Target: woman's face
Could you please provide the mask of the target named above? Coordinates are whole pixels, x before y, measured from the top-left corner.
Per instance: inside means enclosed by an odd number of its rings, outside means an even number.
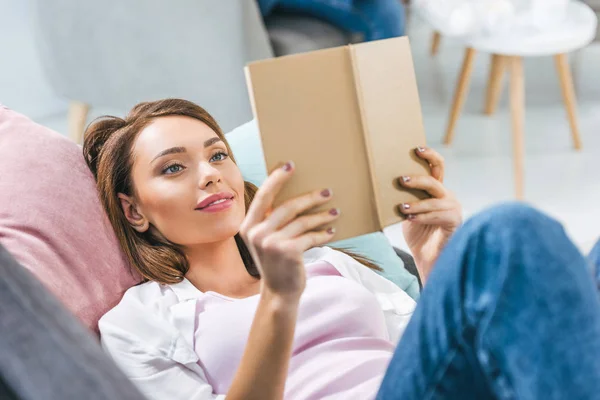
[[[244,183],[240,170],[230,157],[226,145],[211,128],[196,119],[180,116],[169,116],[154,119],[139,135],[134,144],[132,177],[135,195],[131,197],[120,194],[121,204],[130,223],[139,231],[145,231],[151,225],[167,239],[183,247],[225,240],[232,237],[238,232],[245,215],[244,194]]]

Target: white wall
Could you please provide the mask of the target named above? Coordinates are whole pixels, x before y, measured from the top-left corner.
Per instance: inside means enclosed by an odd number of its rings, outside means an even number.
[[[45,78],[35,47],[31,15],[32,0],[0,0],[0,48],[2,52],[0,56],[0,103],[1,103],[30,117],[36,119],[63,112],[67,109],[67,102],[55,94]]]

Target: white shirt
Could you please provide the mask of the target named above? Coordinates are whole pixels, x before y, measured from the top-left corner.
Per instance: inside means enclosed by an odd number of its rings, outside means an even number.
[[[185,278],[180,284],[162,285],[155,282],[149,282],[129,289],[119,304],[105,315],[99,322],[102,346],[127,375],[149,399],[164,400],[201,400],[224,399],[224,395],[216,396],[199,362],[199,357],[194,347],[195,322],[197,314],[196,299],[203,294]],[[376,299],[383,312],[389,337],[393,343],[397,343],[411,316],[416,304],[408,295],[394,284],[345,254],[327,247],[310,249],[304,256],[305,265],[321,260],[332,264],[343,277],[358,283],[368,290]],[[223,327],[223,329],[235,329],[235,327]]]

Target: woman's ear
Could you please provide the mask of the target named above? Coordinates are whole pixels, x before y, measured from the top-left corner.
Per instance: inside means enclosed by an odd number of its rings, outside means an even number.
[[[122,193],[118,193],[118,197],[125,216],[131,226],[137,231],[141,233],[146,232],[149,228],[149,222],[145,216],[139,210],[133,198]]]

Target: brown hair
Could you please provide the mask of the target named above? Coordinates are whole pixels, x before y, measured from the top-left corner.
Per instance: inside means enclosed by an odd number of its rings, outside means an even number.
[[[101,202],[107,214],[122,248],[129,262],[141,275],[145,281],[150,280],[165,284],[178,283],[183,279],[189,268],[189,263],[182,249],[177,245],[148,231],[141,233],[132,228],[125,216],[118,198],[118,193],[132,195],[134,190],[131,174],[133,163],[132,149],[137,136],[153,119],[168,116],[186,116],[201,121],[210,127],[224,142],[232,160],[236,162],[228,143],[220,127],[211,115],[201,107],[189,101],[178,99],[165,99],[152,102],[144,102],[135,106],[124,119],[110,116],[101,117],[90,124],[86,130],[83,151],[84,157],[96,181]],[[259,273],[248,249],[239,234],[235,234],[235,240],[249,275],[258,277]],[[257,190],[256,186],[246,180],[244,197],[247,210]],[[340,250],[372,269],[381,270],[375,264],[366,258],[347,250]]]

